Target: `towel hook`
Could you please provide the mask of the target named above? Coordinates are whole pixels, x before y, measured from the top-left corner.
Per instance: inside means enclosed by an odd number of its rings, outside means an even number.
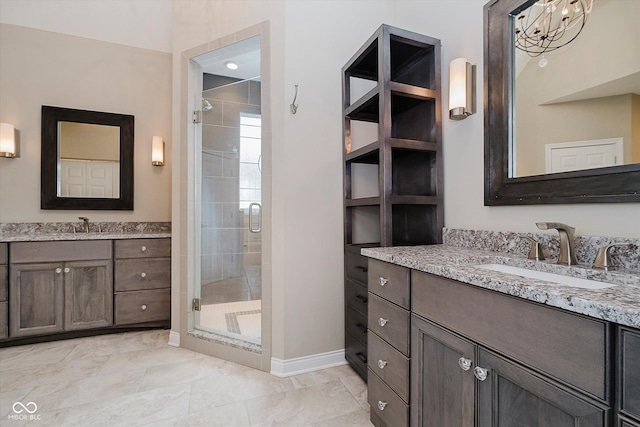
[[[297,112],[298,105],[295,104],[297,98],[298,88],[298,84],[295,84],[295,93],[294,98],[291,104],[290,103],[290,108],[291,114],[294,114],[294,116]]]

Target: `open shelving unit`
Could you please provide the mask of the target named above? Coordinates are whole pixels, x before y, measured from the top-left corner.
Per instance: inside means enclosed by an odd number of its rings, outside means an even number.
[[[416,245],[441,243],[443,222],[443,191],[441,109],[440,40],[387,25],[382,25],[356,53],[342,69],[343,82],[344,214],[346,342],[346,359],[366,381],[366,332],[360,333],[362,324],[350,325],[349,319],[355,318],[353,310],[364,313],[366,327],[366,305],[359,304],[366,295],[366,281],[367,259],[360,255],[360,248],[368,247]],[[353,295],[359,295],[358,300],[352,301]]]

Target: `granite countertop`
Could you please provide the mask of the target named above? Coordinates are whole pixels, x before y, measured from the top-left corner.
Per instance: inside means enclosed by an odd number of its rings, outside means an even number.
[[[428,246],[367,248],[361,250],[362,255],[488,289],[589,316],[640,329],[640,272],[616,270],[607,272],[583,266],[575,266],[569,267],[556,264],[552,261],[529,261],[526,256],[447,245],[432,245]],[[601,289],[587,289],[571,287],[549,282],[478,268],[478,264],[501,264],[617,284],[617,286]]]
[[[0,242],[16,242],[39,241],[53,241],[88,240],[106,240],[129,239],[140,239],[163,238],[167,238],[171,237],[171,232],[106,232],[102,233],[92,232],[90,233],[4,233],[0,233]]]

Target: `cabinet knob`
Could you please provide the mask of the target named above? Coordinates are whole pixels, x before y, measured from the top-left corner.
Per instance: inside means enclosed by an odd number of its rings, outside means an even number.
[[[55,271],[58,275],[59,274],[62,272],[62,269],[60,268],[56,268]]]
[[[144,252],[147,250],[147,247],[143,245],[142,247],[141,245],[141,251]]]
[[[475,367],[474,370],[474,376],[480,381],[484,381],[487,379],[488,375],[488,370],[484,368],[479,367]]]
[[[460,357],[458,361],[458,363],[460,367],[463,371],[468,371],[470,368],[472,364],[472,363],[471,359],[463,358],[465,357]]]
[[[144,278],[148,275],[144,272],[142,272],[141,275],[142,278]]]
[[[378,324],[382,327],[383,327],[387,324],[389,320],[387,319],[385,319],[381,317],[381,318],[378,319]]]
[[[377,405],[378,407],[381,411],[385,411],[384,410],[388,404],[388,402],[380,401],[379,400]]]
[[[144,311],[147,309],[147,305],[143,304],[142,306],[141,304],[141,310]]]
[[[388,361],[384,360],[378,360],[377,364],[380,369],[384,369],[385,367],[388,363]]]
[[[379,282],[380,286],[384,286],[388,283],[388,279],[385,278],[381,276],[379,278]]]
[[[64,273],[69,273],[70,271],[70,269],[68,268],[64,268]]]

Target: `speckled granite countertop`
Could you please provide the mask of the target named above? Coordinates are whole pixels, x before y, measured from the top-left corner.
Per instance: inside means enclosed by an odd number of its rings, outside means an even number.
[[[369,257],[455,280],[555,307],[628,326],[640,328],[640,273],[631,271],[612,271],[606,272],[581,266],[568,267],[556,264],[552,261],[530,261],[525,256],[447,245],[432,245],[428,246],[367,248],[361,250],[362,254]],[[598,290],[571,287],[544,281],[478,268],[477,264],[492,264],[501,264],[617,284],[617,286]]]
[[[167,238],[171,237],[171,232],[161,232],[115,233],[106,232],[102,233],[91,233],[22,233],[18,234],[4,233],[0,233],[0,242],[15,242],[38,241],[59,241],[82,240],[98,240],[138,239]]]

